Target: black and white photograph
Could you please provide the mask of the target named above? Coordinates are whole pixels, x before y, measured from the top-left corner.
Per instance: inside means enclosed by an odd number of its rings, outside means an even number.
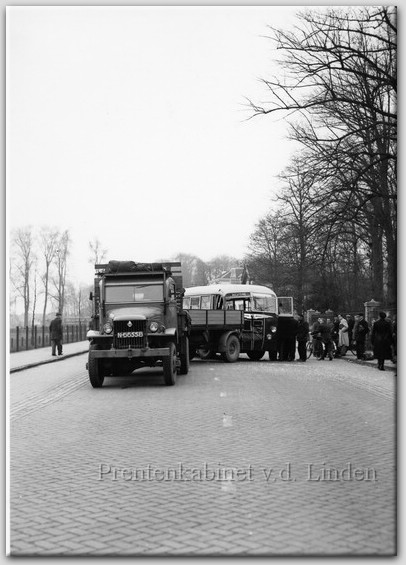
[[[6,555],[13,557],[116,558],[390,557],[398,555],[397,525],[397,5],[147,5],[135,5],[6,5],[5,15],[6,347]]]

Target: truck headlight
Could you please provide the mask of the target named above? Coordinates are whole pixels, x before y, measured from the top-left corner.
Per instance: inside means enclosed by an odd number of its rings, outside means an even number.
[[[151,321],[149,328],[150,332],[155,333],[159,330],[159,326],[158,322],[153,321],[152,323]]]
[[[109,334],[111,334],[113,330],[112,324],[108,322],[104,324],[103,329],[104,333]]]

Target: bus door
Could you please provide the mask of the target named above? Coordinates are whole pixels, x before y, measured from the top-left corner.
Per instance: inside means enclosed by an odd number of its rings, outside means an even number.
[[[293,316],[293,297],[278,297],[277,302],[278,300],[278,315],[281,316]]]

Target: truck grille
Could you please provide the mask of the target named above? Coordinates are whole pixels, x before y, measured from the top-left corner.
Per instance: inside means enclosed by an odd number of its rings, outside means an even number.
[[[127,349],[129,348],[134,349],[146,347],[147,343],[146,320],[131,320],[131,325],[129,328],[129,321],[123,320],[125,321],[120,321],[114,322],[114,330],[113,347],[116,349]]]

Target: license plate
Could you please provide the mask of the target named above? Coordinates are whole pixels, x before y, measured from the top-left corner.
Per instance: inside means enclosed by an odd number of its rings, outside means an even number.
[[[129,332],[118,332],[117,334],[117,338],[139,338],[144,336],[142,335],[144,335],[142,331],[131,331]]]

